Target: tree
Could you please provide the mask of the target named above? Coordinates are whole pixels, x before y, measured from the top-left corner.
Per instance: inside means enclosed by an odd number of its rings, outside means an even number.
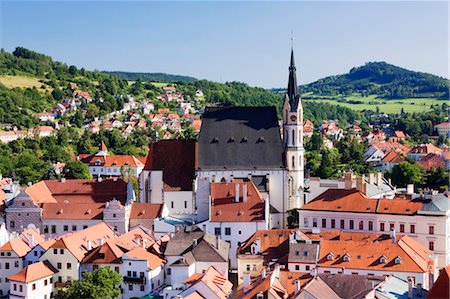
[[[392,182],[395,186],[400,187],[404,187],[408,184],[417,184],[421,183],[422,179],[422,170],[420,166],[414,163],[406,162],[401,162],[393,167],[392,174]]]
[[[319,150],[322,148],[323,144],[323,135],[318,132],[314,132],[310,140],[306,145],[306,150],[309,151]]]
[[[72,123],[78,127],[80,128],[82,127],[84,123],[84,118],[81,109],[78,109],[74,115],[71,120],[71,124]]]
[[[57,293],[56,298],[59,299],[85,298],[98,299],[109,298],[107,299],[118,298],[120,295],[120,291],[119,287],[123,279],[121,275],[115,271],[111,270],[109,267],[102,267],[91,272],[84,272],[82,275],[82,281],[77,280],[72,282],[66,290],[62,290]]]
[[[433,168],[425,174],[425,182],[424,187],[433,188],[431,189],[440,190],[448,189],[449,183],[449,173],[447,172],[442,168],[439,168],[435,169]]]
[[[89,170],[88,166],[80,161],[70,161],[66,164],[65,168],[67,172],[66,171],[65,177],[69,179],[91,179],[92,177]]]

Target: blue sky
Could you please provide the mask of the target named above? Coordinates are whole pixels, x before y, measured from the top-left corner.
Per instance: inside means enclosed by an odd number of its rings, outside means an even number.
[[[16,46],[22,46],[50,55],[55,59],[89,69],[152,72],[163,72],[188,75],[221,82],[230,81],[242,81],[254,86],[271,87],[284,87],[287,83],[291,30],[295,36],[294,42],[299,82],[308,83],[325,76],[344,73],[354,66],[358,66],[370,61],[384,61],[407,68],[448,77],[448,15],[449,11],[448,2],[404,2],[359,1],[273,2],[220,2],[216,1],[188,2],[158,2],[80,1],[76,2],[10,1],[0,0],[0,46],[11,52]]]

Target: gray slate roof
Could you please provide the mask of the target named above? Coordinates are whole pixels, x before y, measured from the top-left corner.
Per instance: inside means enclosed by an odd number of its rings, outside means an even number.
[[[278,122],[276,107],[207,107],[202,119],[202,127],[199,135],[198,156],[198,168],[201,170],[216,170],[279,169],[284,167],[283,159],[284,148],[282,142]]]
[[[189,265],[196,261],[205,262],[227,262],[228,258],[230,245],[225,241],[219,239],[219,249],[216,248],[216,237],[207,233],[205,233],[197,227],[195,227],[192,232],[185,228],[177,232],[173,238],[168,241],[165,253],[166,256],[184,256],[184,262],[180,260],[176,264],[187,264]],[[194,246],[194,239],[197,239],[197,246]]]

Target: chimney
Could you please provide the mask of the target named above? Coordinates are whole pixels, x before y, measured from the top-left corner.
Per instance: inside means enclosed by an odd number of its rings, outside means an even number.
[[[67,178],[61,178],[61,183],[65,183],[66,179]]]
[[[261,276],[263,280],[266,278],[266,269],[265,267],[262,269]]]
[[[99,246],[103,245],[103,240],[104,242],[103,238],[98,238],[98,242]]]
[[[273,274],[275,278],[279,278],[280,274],[280,266],[279,264],[275,264],[274,271],[273,269]]]
[[[35,236],[32,234],[28,234],[28,245],[30,248],[34,248],[35,244]]]
[[[363,174],[361,177],[357,177],[356,180],[356,189],[360,192],[364,194],[366,194],[366,184],[365,177]]]
[[[102,182],[102,177],[100,176],[98,176],[98,182]]]
[[[377,175],[377,185],[380,186],[382,185],[383,181],[383,174],[380,172],[378,172]]]
[[[142,245],[145,250],[147,244],[147,240],[145,239],[142,240]]]
[[[412,279],[409,279],[408,282],[408,299],[412,299],[413,297],[413,284]]]
[[[220,250],[220,239],[218,235],[216,235],[216,239],[215,242],[216,240],[215,244],[216,242],[215,246],[216,244],[216,249],[219,250]]]
[[[417,295],[418,297],[422,297],[423,293],[422,283],[417,283]]]
[[[395,229],[391,229],[393,230],[390,230],[390,237],[392,241],[392,243],[394,243],[395,245],[396,241],[396,233]]]
[[[32,186],[32,182],[28,182],[27,185],[28,186]]]
[[[369,184],[373,185],[374,183],[375,185],[375,174],[373,173],[369,173]]]
[[[293,294],[298,295],[300,293],[301,283],[300,285],[300,280],[295,280],[294,283],[294,291],[295,293]]]
[[[239,202],[239,185],[237,182],[235,185],[235,202]]]
[[[92,248],[92,242],[89,240],[87,240],[87,249],[89,252]]]
[[[232,182],[234,181],[234,176],[232,175],[230,175],[230,177],[229,181]]]
[[[414,184],[408,184],[406,190],[407,188],[407,194],[410,195],[414,194]]]
[[[243,185],[243,196],[242,194],[243,198],[243,201],[244,203],[247,202],[247,185],[245,182]]]
[[[351,172],[346,172],[344,176],[345,188],[347,190],[348,190],[352,189],[353,177],[353,173]]]
[[[193,239],[193,245],[194,247],[197,246],[198,242],[197,239]]]
[[[251,277],[249,272],[244,272],[243,275],[243,286],[246,287],[250,286],[251,282]]]

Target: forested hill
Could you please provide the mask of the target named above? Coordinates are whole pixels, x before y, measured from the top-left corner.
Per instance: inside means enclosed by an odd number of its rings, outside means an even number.
[[[118,78],[123,79],[130,81],[143,80],[141,81],[160,82],[171,83],[174,82],[192,82],[197,80],[196,78],[188,76],[163,73],[157,73],[135,72],[109,71],[102,71],[102,73],[113,75],[117,76]]]
[[[315,95],[331,96],[342,95],[347,96],[356,93],[367,96],[368,95],[374,94],[381,98],[391,99],[414,98],[435,98],[448,99],[449,95],[449,80],[427,73],[413,71],[402,68],[383,62],[369,62],[362,66],[353,68],[346,74],[327,77],[301,87],[304,93],[311,92]]]

